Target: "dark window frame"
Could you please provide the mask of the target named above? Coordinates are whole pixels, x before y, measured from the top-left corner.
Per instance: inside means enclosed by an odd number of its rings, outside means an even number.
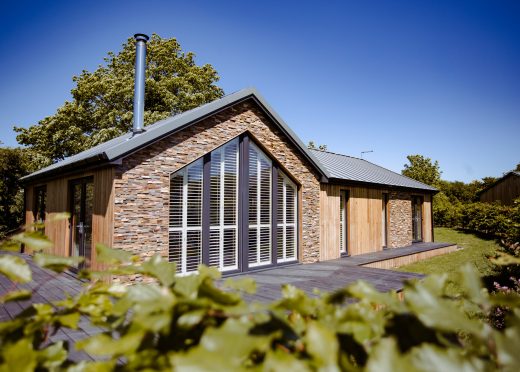
[[[299,262],[300,252],[300,238],[299,234],[300,224],[299,216],[300,200],[299,196],[301,184],[291,176],[271,154],[248,132],[244,132],[238,138],[238,216],[238,269],[221,272],[223,276],[228,276],[247,272],[258,271],[277,266],[291,265]],[[271,263],[250,268],[248,262],[249,201],[249,149],[252,141],[271,161],[271,256]],[[277,195],[277,177],[280,170],[296,185],[296,212],[295,235],[296,245],[295,260],[279,263],[277,259],[278,245],[276,234],[278,222],[277,213],[278,200]],[[209,262],[210,234],[210,218],[211,178],[210,174],[211,168],[211,151],[202,156],[203,167],[202,206],[202,263],[208,266]],[[183,169],[194,162],[190,163],[171,173],[170,177]],[[218,147],[224,146],[229,142],[235,140],[235,137]]]

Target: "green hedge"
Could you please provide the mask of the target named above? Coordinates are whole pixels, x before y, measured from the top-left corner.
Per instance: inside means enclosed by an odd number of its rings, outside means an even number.
[[[366,283],[359,282],[341,290],[312,297],[289,285],[283,287],[280,300],[267,304],[248,303],[242,299],[242,294],[254,291],[254,282],[248,279],[219,281],[219,273],[214,269],[200,267],[198,275],[175,277],[175,265],[155,256],[140,264],[128,253],[98,246],[98,260],[105,262],[107,269],[102,272],[83,272],[91,280],[78,295],[51,304],[34,304],[13,320],[0,323],[0,371],[57,370],[77,371],[144,370],[235,371],[239,370],[272,371],[485,371],[495,370],[516,371],[520,363],[520,296],[516,293],[488,293],[472,266],[461,267],[463,293],[451,297],[446,291],[447,275],[439,275],[406,284],[402,301],[396,293],[380,293]],[[65,342],[49,342],[48,335],[62,328],[78,329],[81,317],[102,328],[104,332],[69,345]],[[31,273],[23,258],[3,253],[0,257],[0,273],[18,283],[31,281]],[[97,280],[106,275],[143,275],[153,278],[154,283],[126,286]],[[60,272],[73,263],[70,259],[37,253],[33,260],[40,265]],[[485,320],[497,305],[512,309],[502,332],[494,328]],[[36,233],[17,235],[14,243],[25,243],[46,250],[51,244]],[[74,347],[105,359],[98,361],[71,361],[68,350]],[[6,302],[30,298],[32,292],[15,289],[0,300]]]
[[[435,196],[434,203],[434,222],[436,226],[459,228],[499,238],[505,239],[511,242],[516,242],[520,241],[520,199],[516,200],[513,206],[505,206],[498,204],[482,203],[478,202],[472,203],[452,203],[441,193]]]

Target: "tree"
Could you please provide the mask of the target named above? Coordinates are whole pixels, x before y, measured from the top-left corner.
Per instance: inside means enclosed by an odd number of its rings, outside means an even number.
[[[14,130],[19,133],[17,139],[20,144],[28,146],[51,161],[57,161],[123,134],[131,129],[133,117],[133,100],[135,45],[133,38],[129,38],[123,45],[121,51],[117,54],[109,52],[104,65],[100,65],[94,72],[84,71],[78,76],[72,77],[75,85],[71,92],[73,101],[67,101],[52,115],[27,128],[15,127]],[[144,120],[146,125],[199,106],[223,96],[223,90],[214,84],[220,79],[215,69],[209,63],[202,66],[196,65],[193,52],[184,53],[175,38],[165,39],[153,34],[148,44]]]
[[[327,151],[327,146],[326,144],[322,144],[317,147],[316,146],[315,142],[311,140],[310,142],[309,140],[307,147],[310,149],[318,150],[323,151]]]
[[[31,157],[28,149],[2,147],[0,150],[0,239],[3,239],[8,232],[19,227],[22,221],[23,213],[23,191],[21,185],[20,178],[33,170]]]
[[[436,186],[439,184],[441,173],[438,161],[433,162],[430,158],[425,157],[421,155],[410,155],[406,157],[408,158],[409,164],[405,164],[402,173],[403,175],[426,184],[432,186]]]
[[[516,166],[515,171],[520,171],[520,164],[519,162]]]

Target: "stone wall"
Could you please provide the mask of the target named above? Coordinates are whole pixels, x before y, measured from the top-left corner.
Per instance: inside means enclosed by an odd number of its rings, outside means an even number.
[[[301,206],[302,216],[301,220],[302,238],[300,244],[300,262],[313,262],[319,260],[319,175],[285,136],[263,113],[251,99],[231,107],[148,146],[124,158],[116,170],[114,220],[114,247],[134,252],[144,258],[159,253],[166,258],[168,254],[169,175],[230,140],[247,131],[262,144],[264,150],[273,158],[278,160],[282,165],[301,185]]]
[[[405,246],[412,244],[412,211],[411,196],[409,193],[401,192],[391,192],[389,195],[389,218],[390,220],[388,228],[388,247],[393,248]]]

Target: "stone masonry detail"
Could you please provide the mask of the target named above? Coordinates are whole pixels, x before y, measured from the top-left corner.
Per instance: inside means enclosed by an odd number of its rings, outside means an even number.
[[[402,247],[412,244],[412,213],[411,196],[409,193],[401,192],[391,192],[389,196],[389,206],[390,222],[388,228],[388,244],[390,248]]]
[[[281,164],[285,171],[294,177],[301,186],[300,210],[301,216],[299,221],[301,232],[299,259],[305,263],[318,261],[319,257],[319,196],[320,188],[319,175],[283,133],[263,113],[251,99],[237,104],[156,142],[124,158],[116,170],[116,178],[114,184],[114,247],[132,252],[144,259],[158,253],[164,257],[168,256],[169,195],[170,175],[216,148],[246,132],[256,139],[267,153]]]

